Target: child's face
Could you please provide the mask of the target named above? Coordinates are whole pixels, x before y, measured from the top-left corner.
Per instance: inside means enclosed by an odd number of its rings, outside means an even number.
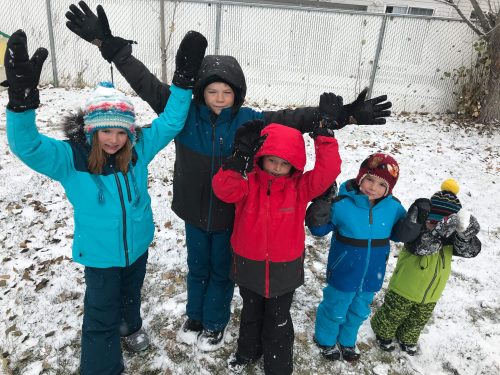
[[[287,175],[290,173],[292,166],[289,162],[279,157],[272,155],[263,156],[263,169],[270,174],[277,177]]]
[[[360,185],[360,190],[363,194],[367,195],[371,203],[372,202],[384,196],[388,190],[387,184],[384,180],[377,176],[373,175],[366,175],[363,179]]]
[[[206,105],[216,114],[219,115],[223,109],[232,107],[234,103],[235,95],[233,89],[228,84],[221,82],[215,82],[206,86],[204,90],[204,97]]]
[[[128,139],[128,135],[126,131],[122,129],[116,128],[107,128],[102,130],[98,130],[97,134],[98,138],[99,145],[103,151],[110,155],[112,155],[119,151],[126,143]]]

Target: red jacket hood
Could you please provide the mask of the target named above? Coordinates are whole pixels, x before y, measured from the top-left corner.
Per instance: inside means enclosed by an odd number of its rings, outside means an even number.
[[[273,155],[286,160],[296,169],[302,172],[304,170],[306,162],[306,156],[305,143],[301,132],[293,128],[278,124],[272,123],[267,126],[261,131],[261,135],[267,134],[267,137],[262,146],[256,155],[256,160],[265,155]]]

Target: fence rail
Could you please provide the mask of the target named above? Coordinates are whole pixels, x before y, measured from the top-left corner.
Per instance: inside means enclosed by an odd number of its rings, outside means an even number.
[[[238,59],[245,73],[248,87],[247,101],[252,104],[301,105],[314,105],[323,91],[332,91],[351,101],[363,87],[368,86],[373,96],[388,94],[396,111],[442,112],[454,109],[453,81],[444,74],[462,66],[471,66],[476,57],[472,44],[476,37],[466,24],[454,19],[359,12],[233,1],[101,0],[88,0],[87,4],[93,9],[100,3],[106,11],[113,34],[138,41],[133,53],[158,77],[168,82],[173,74],[176,49],[187,30],[196,30],[204,34],[209,41],[208,54],[233,55]],[[73,0],[0,0],[0,31],[9,34],[21,27],[27,32],[30,52],[41,46],[50,47],[50,62],[42,71],[41,83],[51,83],[62,86],[92,86],[101,80],[110,80],[110,67],[94,46],[80,39],[66,28],[65,14]],[[129,93],[131,89],[119,74],[114,74],[115,85]]]

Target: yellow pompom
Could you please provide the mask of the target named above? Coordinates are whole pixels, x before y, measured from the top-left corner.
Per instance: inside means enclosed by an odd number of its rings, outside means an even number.
[[[456,195],[459,191],[460,189],[458,183],[455,179],[451,178],[444,180],[443,183],[441,185],[441,190],[447,191],[451,192]]]

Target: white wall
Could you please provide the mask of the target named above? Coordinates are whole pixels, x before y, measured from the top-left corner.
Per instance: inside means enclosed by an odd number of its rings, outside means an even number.
[[[368,11],[373,12],[384,12],[386,6],[404,6],[426,8],[435,9],[434,16],[445,17],[459,17],[458,13],[450,6],[435,0],[418,0],[414,1],[394,0],[385,1],[383,0],[319,0],[323,2],[360,5],[364,5],[368,6]],[[455,0],[459,7],[466,16],[469,16],[472,10],[472,7],[469,0]],[[487,0],[478,0],[483,9],[488,9]],[[490,2],[496,6],[496,9],[498,9],[500,1],[494,0]]]

